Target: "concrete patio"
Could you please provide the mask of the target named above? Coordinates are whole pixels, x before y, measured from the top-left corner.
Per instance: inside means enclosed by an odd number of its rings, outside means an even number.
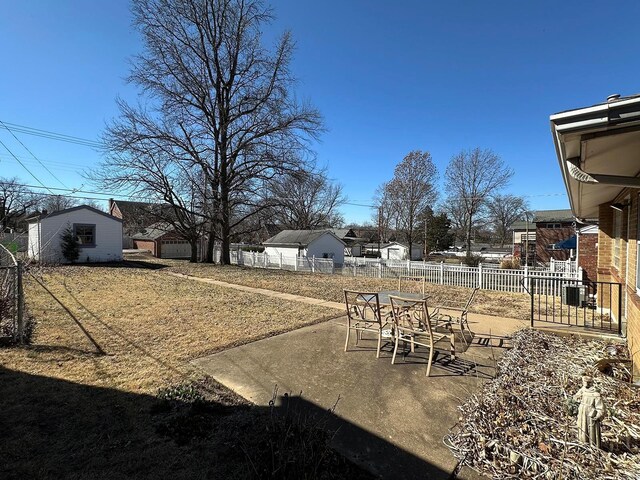
[[[443,438],[458,419],[457,407],[494,374],[495,361],[509,346],[509,335],[527,324],[514,319],[477,315],[472,315],[469,320],[476,334],[468,348],[458,340],[456,349],[459,353],[453,362],[447,354],[447,341],[442,342],[433,364],[431,377],[426,377],[426,349],[420,349],[391,365],[391,344],[386,345],[379,359],[375,358],[375,341],[363,339],[357,347],[352,343],[348,352],[343,352],[345,333],[344,319],[337,319],[245,345],[193,361],[202,371],[257,405],[268,405],[273,396],[276,384],[280,394],[302,395],[304,404],[324,413],[338,402],[330,426],[338,428],[332,445],[347,457],[380,478],[452,478],[458,463],[443,443]],[[465,468],[457,478],[473,478],[478,475]]]

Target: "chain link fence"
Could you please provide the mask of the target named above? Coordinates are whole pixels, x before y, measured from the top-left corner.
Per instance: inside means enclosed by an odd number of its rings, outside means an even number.
[[[23,265],[21,261],[18,261],[11,251],[0,243],[0,339],[3,343],[12,342],[16,342],[23,343],[26,339],[26,330],[23,281]]]

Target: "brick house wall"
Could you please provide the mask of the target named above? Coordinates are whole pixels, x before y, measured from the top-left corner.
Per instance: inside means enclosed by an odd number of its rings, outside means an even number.
[[[620,251],[620,263],[619,267],[614,266],[614,211],[608,203],[600,206],[599,213],[598,256],[597,263],[598,281],[621,283],[623,295],[621,301],[623,310],[626,314],[626,330],[628,347],[633,359],[634,379],[640,375],[640,297],[637,292],[636,282],[638,247],[638,189],[625,192],[630,194],[630,203],[620,217],[622,221]],[[609,294],[607,289],[601,289],[598,293],[598,301],[605,305],[609,303]],[[612,305],[617,305],[618,300],[617,289],[612,292]]]
[[[568,260],[570,256],[570,250],[553,250],[547,249],[549,245],[560,242],[569,238],[575,234],[575,228],[573,224],[561,223],[561,228],[546,228],[547,222],[536,224],[536,262],[548,263],[552,257],[556,260]]]
[[[152,240],[135,240],[134,238],[133,243],[133,247],[136,249],[149,250],[153,256],[159,256],[157,255],[156,254],[156,244],[157,243]]]
[[[583,280],[592,282],[597,280],[597,265],[598,253],[597,249],[598,241],[598,234],[582,234],[578,236],[578,253],[579,251],[578,261],[579,267],[582,267],[583,271]]]

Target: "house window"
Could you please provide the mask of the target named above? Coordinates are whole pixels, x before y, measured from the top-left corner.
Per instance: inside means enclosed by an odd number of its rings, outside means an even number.
[[[95,238],[96,224],[74,224],[74,233],[77,241],[80,245],[80,247],[91,247],[95,246]]]
[[[561,228],[561,224],[559,223],[547,223],[546,226],[547,229],[559,229]]]
[[[622,221],[622,212],[620,211],[614,210],[613,219],[613,264],[619,271],[620,267],[620,257],[621,243]]]

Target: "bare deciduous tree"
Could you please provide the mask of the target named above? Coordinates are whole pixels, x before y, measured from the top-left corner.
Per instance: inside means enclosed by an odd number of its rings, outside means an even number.
[[[310,140],[322,129],[321,114],[307,104],[297,102],[290,92],[295,80],[289,69],[294,45],[289,33],[285,31],[271,52],[262,45],[261,28],[272,20],[272,13],[261,0],[133,0],[134,24],[142,35],[144,51],[134,58],[130,81],[148,95],[148,104],[134,107],[120,102],[121,118],[109,127],[106,135],[111,153],[106,166],[117,166],[119,156],[126,160],[133,157],[167,163],[164,172],[189,171],[187,178],[199,185],[189,189],[193,192],[201,190],[199,213],[203,214],[208,221],[209,241],[206,258],[212,261],[213,243],[216,238],[222,243],[221,263],[230,263],[229,247],[233,230],[247,224],[248,218],[271,206],[260,197],[262,185],[278,175],[299,171],[306,168],[303,161]],[[152,155],[144,151],[150,141],[153,148]],[[172,181],[166,184],[165,193],[174,188]],[[171,176],[165,175],[160,181],[168,181]]]
[[[378,194],[378,203],[382,210],[388,212],[384,220],[388,223],[395,219],[395,230],[408,245],[410,251],[417,238],[421,235],[416,233],[417,224],[422,220],[420,216],[427,206],[434,204],[437,198],[435,183],[437,179],[437,171],[429,153],[417,150],[408,153],[400,163],[395,167],[393,179],[382,186]]]
[[[273,212],[273,219],[281,226],[291,229],[314,229],[326,227],[340,227],[345,221],[338,210],[345,200],[341,185],[333,182],[328,178],[326,170],[321,170],[316,172],[302,172],[297,175],[287,175],[270,183],[271,202],[275,205]]]
[[[501,247],[503,247],[507,238],[510,226],[517,220],[521,219],[523,215],[529,208],[527,203],[524,198],[510,194],[502,195],[497,194],[491,197],[487,204],[490,222],[498,239],[500,240]]]
[[[30,208],[34,205],[35,201],[31,190],[23,185],[18,178],[0,178],[0,221],[1,231],[5,231],[9,228],[15,228],[16,219],[25,213]]]
[[[513,170],[504,164],[501,158],[489,149],[476,148],[468,151],[463,151],[451,158],[445,174],[445,183],[448,195],[447,202],[453,219],[464,222],[462,226],[465,233],[465,238],[467,257],[471,251],[471,241],[473,229],[480,219],[486,208],[489,197],[498,193],[498,190],[506,186],[513,174]]]

